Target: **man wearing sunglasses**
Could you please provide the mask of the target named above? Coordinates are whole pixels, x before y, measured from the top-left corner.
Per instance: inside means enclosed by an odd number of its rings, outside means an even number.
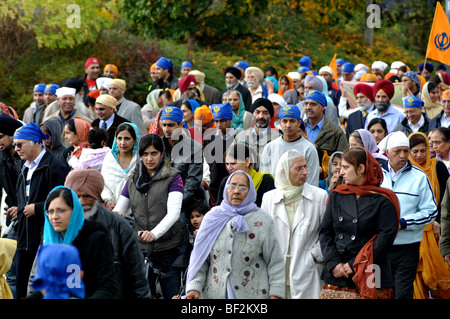
[[[14,148],[18,155],[24,162],[18,177],[16,189],[17,199],[17,207],[8,212],[11,218],[18,221],[17,226],[17,236],[16,299],[20,299],[27,296],[27,289],[29,276],[37,250],[40,244],[44,225],[44,203],[49,192],[56,186],[63,185],[69,170],[68,166],[45,150],[42,140],[50,138],[40,129],[38,125],[32,122],[25,125],[16,130],[13,137]]]

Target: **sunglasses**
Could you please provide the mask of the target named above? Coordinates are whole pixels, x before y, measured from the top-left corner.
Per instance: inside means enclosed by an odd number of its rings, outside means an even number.
[[[18,149],[22,148],[22,147],[24,143],[23,142],[19,142],[17,143],[13,143],[12,146],[14,148],[20,148]]]

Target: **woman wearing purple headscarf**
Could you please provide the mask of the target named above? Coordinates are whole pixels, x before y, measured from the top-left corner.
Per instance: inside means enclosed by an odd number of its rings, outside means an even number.
[[[187,274],[186,299],[208,298],[213,299],[258,299],[269,298],[276,299],[285,297],[285,277],[284,262],[275,231],[274,223],[271,216],[254,204],[256,197],[256,192],[251,177],[243,171],[239,170],[230,175],[223,193],[223,201],[206,214],[199,229],[191,256]]]
[[[362,147],[369,151],[373,157],[377,160],[380,165],[384,163],[388,159],[386,156],[379,152],[379,149],[375,139],[371,133],[367,130],[363,129],[358,129],[353,132],[349,137],[349,144],[350,148],[357,147]]]

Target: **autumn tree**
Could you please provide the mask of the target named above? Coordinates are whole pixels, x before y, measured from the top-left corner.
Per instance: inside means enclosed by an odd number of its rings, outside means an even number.
[[[120,10],[130,22],[134,30],[138,33],[163,38],[169,38],[188,42],[188,58],[194,46],[200,40],[204,43],[208,43],[231,39],[252,29],[248,19],[256,16],[267,8],[267,0],[187,0],[183,1],[173,0],[123,0],[121,5]]]

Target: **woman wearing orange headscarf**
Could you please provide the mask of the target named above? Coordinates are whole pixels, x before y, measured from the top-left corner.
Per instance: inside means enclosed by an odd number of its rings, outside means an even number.
[[[447,265],[442,258],[439,251],[439,237],[440,229],[437,225],[440,220],[440,213],[434,223],[427,225],[424,229],[423,239],[420,246],[420,256],[416,278],[414,282],[414,299],[428,299],[430,295],[434,298],[450,298],[450,275]],[[435,158],[430,158],[430,148],[427,136],[421,132],[417,132],[409,135],[410,147],[409,159],[411,164],[423,170],[427,175],[431,185],[439,211],[449,174],[445,164]]]
[[[295,89],[293,84],[293,80],[287,75],[285,74],[281,76],[279,82],[279,89],[277,93],[278,94],[281,96],[283,96],[284,92],[291,89]]]
[[[82,119],[75,118],[70,120],[65,124],[64,129],[64,133],[65,137],[70,143],[73,150],[71,156],[75,156],[75,157],[79,158],[81,154],[83,148],[89,148],[89,142],[88,138],[90,129],[92,128],[90,124]]]
[[[341,170],[344,182],[333,190],[329,196],[325,213],[321,226],[319,239],[324,261],[324,268],[321,277],[325,282],[320,295],[320,299],[392,299],[394,283],[388,257],[388,253],[396,237],[399,227],[400,206],[397,197],[393,191],[380,187],[383,177],[381,166],[369,151],[361,147],[355,147],[344,151],[342,155]],[[373,269],[368,268],[377,265],[377,278],[373,278]],[[378,280],[371,286],[373,279]]]

